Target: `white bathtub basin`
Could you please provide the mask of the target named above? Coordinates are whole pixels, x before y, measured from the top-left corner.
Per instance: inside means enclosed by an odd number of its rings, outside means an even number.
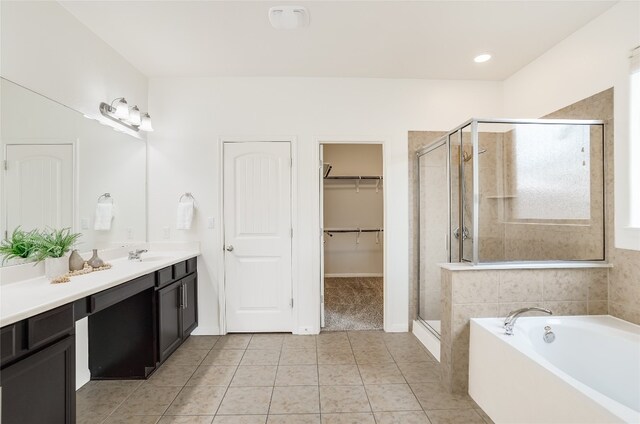
[[[501,318],[471,319],[469,376],[469,394],[496,423],[536,423],[586,424],[591,423],[640,423],[640,327],[610,316],[573,316],[569,317],[521,317],[516,323],[513,336],[505,336]],[[557,337],[551,344],[543,341],[544,329],[548,324]]]

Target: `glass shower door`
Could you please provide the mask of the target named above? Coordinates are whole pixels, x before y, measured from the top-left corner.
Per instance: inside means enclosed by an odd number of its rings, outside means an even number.
[[[450,258],[448,242],[449,224],[449,211],[447,206],[449,201],[448,147],[443,139],[443,143],[419,156],[419,226],[420,230],[419,275],[419,317],[440,335],[440,291],[441,283],[439,263],[449,262]]]

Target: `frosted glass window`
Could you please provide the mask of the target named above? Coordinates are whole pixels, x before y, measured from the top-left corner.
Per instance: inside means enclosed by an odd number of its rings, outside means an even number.
[[[513,218],[520,220],[588,220],[590,216],[590,128],[586,125],[518,125],[513,130],[512,154],[514,163],[513,172],[514,193]]]

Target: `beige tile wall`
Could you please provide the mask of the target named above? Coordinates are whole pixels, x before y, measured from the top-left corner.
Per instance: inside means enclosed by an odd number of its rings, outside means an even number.
[[[442,311],[441,367],[442,379],[446,387],[456,392],[466,391],[468,368],[469,320],[473,317],[504,316],[511,310],[527,306],[546,306],[561,315],[590,314],[609,314],[640,325],[640,252],[614,248],[614,188],[613,90],[609,89],[546,116],[546,118],[587,119],[601,119],[605,121],[605,220],[607,257],[612,269],[512,270],[486,271],[455,271],[443,270],[441,279],[442,289],[441,307]],[[410,320],[416,319],[418,296],[418,275],[417,269],[418,235],[416,231],[418,219],[417,187],[418,187],[415,152],[444,134],[440,132],[409,132],[410,214],[409,218],[410,236]]]
[[[442,380],[445,386],[455,393],[466,393],[468,386],[469,318],[505,316],[513,310],[525,307],[535,306],[548,308],[558,315],[606,314],[608,298],[608,268],[588,268],[586,269],[547,269],[525,270],[520,269],[487,271],[460,271],[442,270],[442,301],[443,309],[441,339]]]
[[[606,121],[605,136],[605,219],[607,256],[612,268],[543,270],[456,271],[442,270],[442,305],[443,309],[441,343],[442,382],[454,392],[467,392],[468,368],[469,319],[473,317],[506,316],[511,310],[527,306],[541,306],[549,308],[557,315],[609,314],[640,325],[640,252],[614,248],[613,151],[614,147],[613,130],[613,90],[609,89],[547,116],[545,118],[585,119],[601,119]]]

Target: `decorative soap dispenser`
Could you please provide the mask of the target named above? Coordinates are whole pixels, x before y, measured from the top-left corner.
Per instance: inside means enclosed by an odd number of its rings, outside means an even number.
[[[91,258],[87,261],[88,265],[95,269],[96,268],[102,267],[104,265],[104,261],[100,258],[98,256],[97,249],[93,249],[93,254]]]
[[[77,249],[74,249],[71,254],[69,258],[69,270],[72,271],[78,271],[83,269],[85,261],[84,260],[78,252]]]

